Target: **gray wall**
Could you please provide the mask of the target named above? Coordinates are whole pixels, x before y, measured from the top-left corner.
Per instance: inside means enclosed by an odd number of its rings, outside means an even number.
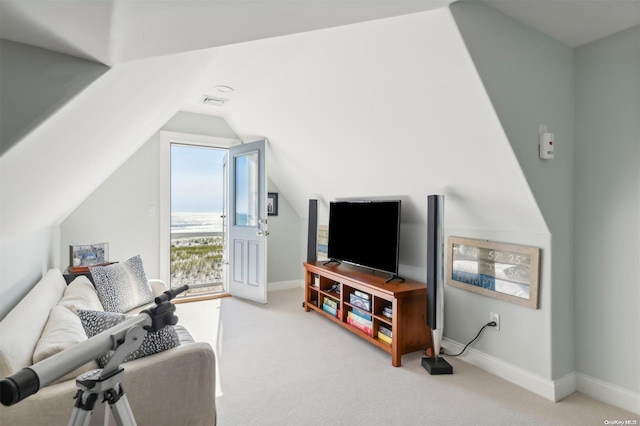
[[[301,238],[301,219],[279,188],[269,179],[268,186],[268,191],[278,193],[278,216],[268,216],[268,224],[269,236],[267,240],[268,244],[268,283],[284,283],[295,280],[300,281],[302,277],[302,266],[303,258],[306,258],[306,251],[301,251],[299,245]]]
[[[141,255],[148,278],[157,278],[159,269],[159,215],[148,216],[147,205],[159,205],[159,182],[158,178],[160,164],[159,137],[157,133],[138,150],[95,191],[60,224],[60,262],[61,270],[69,266],[69,246],[105,242],[109,242],[109,260],[125,260],[135,255]]]
[[[95,63],[74,57],[6,40],[0,38],[0,156],[10,148],[22,137],[31,131],[61,106],[110,69],[104,65]]]
[[[574,103],[574,58],[573,49],[522,25],[489,7],[478,3],[463,2],[451,5],[451,9],[473,60],[519,163],[551,233],[551,256],[543,259],[543,273],[550,269],[551,280],[542,282],[541,295],[551,303],[550,309],[552,322],[547,332],[551,333],[552,379],[556,379],[574,371],[573,334],[572,220],[573,214],[572,193],[573,189]],[[542,161],[538,156],[538,133],[540,124],[545,124],[556,137],[555,159]],[[541,353],[532,353],[528,357],[538,358]]]
[[[0,240],[0,320],[15,306],[55,263],[57,248],[56,244],[59,228],[53,227],[12,238],[7,238]]]
[[[76,244],[89,244],[93,242],[109,242],[110,260],[124,260],[139,253],[142,257],[147,275],[151,278],[160,277],[160,184],[160,137],[158,131],[150,139],[77,208],[60,225],[60,265],[64,268],[69,265],[68,246]],[[236,137],[223,118],[179,112],[164,125],[161,130],[224,137]],[[157,215],[148,216],[148,209],[151,205],[156,207]]]
[[[39,125],[49,116],[107,71],[108,67],[70,56],[6,40],[0,38],[0,156],[2,156],[23,137]],[[45,228],[4,238],[0,242],[0,318],[4,317],[8,312],[38,281],[46,271],[57,265],[59,226],[50,226]],[[4,198],[5,185],[9,185],[14,183],[5,178],[0,199]],[[7,225],[0,218],[0,227]]]
[[[224,118],[220,117],[180,111],[173,116],[167,123],[162,126],[162,130],[176,132],[189,133],[199,135],[212,136],[236,139],[239,138],[234,131],[228,125]]]
[[[637,270],[640,256],[640,26],[576,49],[576,135],[575,176],[575,244],[576,360],[578,372],[636,392],[640,394],[640,364],[637,359],[640,352],[640,288]]]

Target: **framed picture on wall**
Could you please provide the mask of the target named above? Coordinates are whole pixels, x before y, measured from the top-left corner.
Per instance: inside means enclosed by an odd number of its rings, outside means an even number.
[[[268,216],[277,216],[278,214],[278,193],[270,192],[268,193],[267,202],[267,210]]]
[[[448,285],[505,301],[522,305],[534,309],[538,308],[540,248],[482,240],[450,236],[448,240],[448,260],[446,281]]]

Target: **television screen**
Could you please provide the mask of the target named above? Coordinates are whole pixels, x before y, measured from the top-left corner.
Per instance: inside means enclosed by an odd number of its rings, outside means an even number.
[[[394,274],[398,274],[399,234],[401,201],[340,201],[330,203],[328,247],[328,257],[331,259]]]

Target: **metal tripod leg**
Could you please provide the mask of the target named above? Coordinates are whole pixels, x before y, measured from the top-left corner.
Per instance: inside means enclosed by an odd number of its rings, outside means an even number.
[[[121,384],[117,384],[118,389],[112,388],[105,391],[95,391],[79,390],[76,396],[77,400],[69,422],[69,426],[87,426],[90,424],[95,404],[98,400],[98,397],[103,396],[103,400],[108,402],[112,411],[116,425],[121,426],[136,426],[136,422],[127,398]]]
[[[121,368],[108,377],[101,377],[102,370],[94,370],[79,377],[76,382],[79,389],[75,396],[76,400],[72,414],[69,422],[69,426],[89,426],[91,418],[96,402],[108,402],[113,413],[115,422],[119,426],[136,426],[136,422],[122,385],[123,370]]]
[[[109,402],[116,424],[126,426],[136,426],[136,422],[134,416],[123,388],[121,384],[119,384],[120,390],[118,393],[115,389],[111,389],[105,393],[105,399]]]
[[[69,421],[69,426],[88,426],[90,423],[94,407],[100,393],[86,392],[80,389],[79,389],[75,396],[76,400],[72,414]]]

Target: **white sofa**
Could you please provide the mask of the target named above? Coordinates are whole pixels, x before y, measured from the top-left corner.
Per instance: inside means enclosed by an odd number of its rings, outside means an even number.
[[[137,425],[214,425],[216,421],[215,392],[215,358],[213,348],[207,343],[195,342],[184,328],[178,325],[176,329],[181,341],[180,345],[165,351],[121,364],[125,371],[123,385]],[[33,365],[33,357],[53,308],[61,301],[72,311],[77,308],[86,309],[85,304],[98,300],[93,287],[86,277],[78,278],[68,287],[60,271],[52,268],[6,316],[0,323],[0,378],[4,378],[26,367]],[[75,376],[42,388],[37,393],[11,406],[0,405],[0,424],[9,426],[67,425],[72,413],[76,389]],[[155,297],[167,289],[161,280],[149,280]],[[70,286],[76,292],[71,298],[71,306],[67,303],[69,299]],[[89,363],[83,370],[97,368],[97,364]],[[141,307],[129,313],[136,314],[145,308]]]

